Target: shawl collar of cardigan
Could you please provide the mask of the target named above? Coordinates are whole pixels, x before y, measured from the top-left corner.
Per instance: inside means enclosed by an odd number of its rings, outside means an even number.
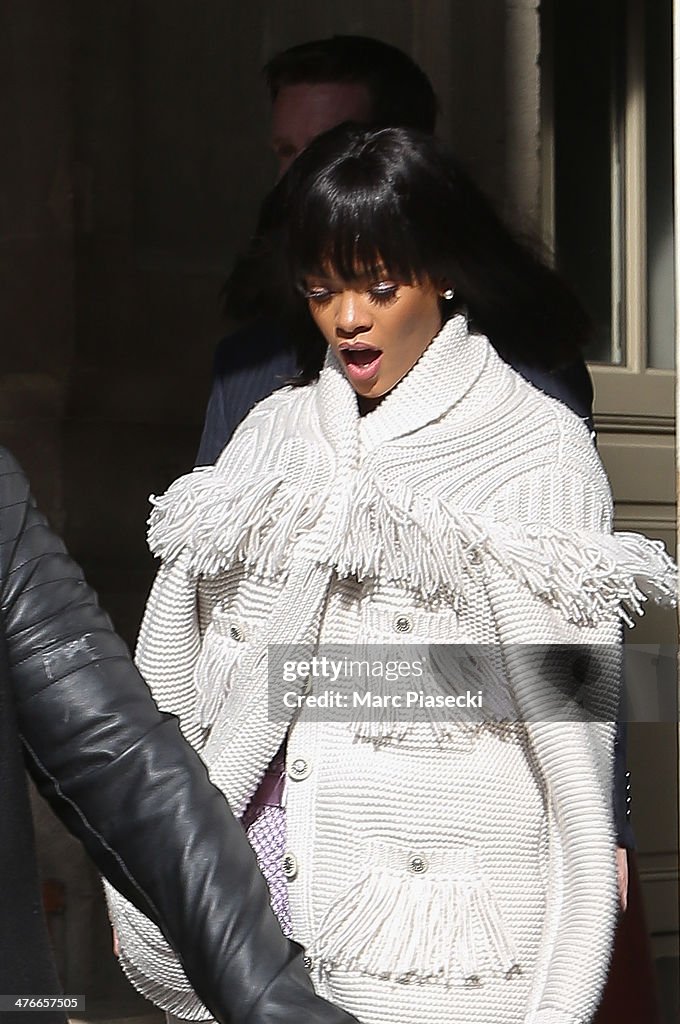
[[[317,383],[302,389],[283,389],[260,403],[246,419],[214,467],[203,467],[176,481],[161,498],[153,499],[149,536],[150,548],[168,564],[184,551],[194,575],[215,575],[240,563],[259,578],[287,577],[293,569],[314,575],[314,567],[346,577],[397,583],[428,598],[439,596],[456,606],[488,560],[562,612],[566,619],[582,625],[595,624],[617,613],[630,623],[629,611],[640,613],[645,598],[674,603],[677,571],[660,543],[632,533],[608,534],[590,531],[560,531],[548,524],[499,521],[458,507],[434,494],[424,497],[412,483],[406,466],[388,480],[372,470],[370,453],[442,419],[473,390],[488,361],[498,358],[485,337],[468,333],[465,317],[457,316],[447,322],[412,369],[374,411],[360,418],[354,390],[331,353]]]
[[[413,367],[371,413],[360,418],[355,392],[333,353],[330,349],[317,387],[317,403],[323,432],[339,453],[345,445],[351,458],[356,459],[358,455],[357,437],[361,440],[362,451],[369,452],[400,437],[423,428],[448,413],[471,389],[479,378],[490,355],[489,344],[484,337],[468,333],[466,319],[458,314],[447,322]]]

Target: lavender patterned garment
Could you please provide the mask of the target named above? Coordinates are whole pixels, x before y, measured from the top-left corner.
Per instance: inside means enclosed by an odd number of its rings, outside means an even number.
[[[289,907],[287,885],[282,865],[286,842],[285,808],[278,806],[261,806],[254,820],[247,826],[246,834],[256,855],[260,869],[269,887],[271,905],[285,936],[292,939],[292,926]]]

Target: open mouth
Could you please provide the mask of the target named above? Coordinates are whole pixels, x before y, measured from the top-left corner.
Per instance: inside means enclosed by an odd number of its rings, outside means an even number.
[[[353,345],[347,344],[341,345],[339,349],[340,355],[344,362],[350,378],[359,381],[365,381],[373,377],[377,374],[383,350],[361,343]]]

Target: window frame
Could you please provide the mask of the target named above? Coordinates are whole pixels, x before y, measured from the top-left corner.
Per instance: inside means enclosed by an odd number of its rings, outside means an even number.
[[[620,272],[621,310],[613,330],[620,331],[622,363],[588,362],[595,389],[595,420],[597,429],[628,430],[666,434],[674,434],[676,371],[649,367],[647,330],[646,139],[644,0],[625,0],[625,74],[619,116],[612,119],[612,222],[618,234],[612,246],[612,273]],[[555,244],[555,161],[552,2],[544,5],[542,21],[541,110],[541,226],[544,240],[552,251]],[[676,273],[676,309],[678,305],[678,278]],[[615,312],[619,305],[613,301],[612,307]]]

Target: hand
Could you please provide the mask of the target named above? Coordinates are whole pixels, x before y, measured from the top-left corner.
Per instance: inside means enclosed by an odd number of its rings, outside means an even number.
[[[120,951],[119,942],[116,930],[112,927],[112,942],[113,954],[116,958],[119,957]]]
[[[628,850],[624,847],[617,847],[616,852],[616,866],[618,889],[620,905],[623,912],[626,910],[628,901],[628,885],[629,881],[628,860]]]

